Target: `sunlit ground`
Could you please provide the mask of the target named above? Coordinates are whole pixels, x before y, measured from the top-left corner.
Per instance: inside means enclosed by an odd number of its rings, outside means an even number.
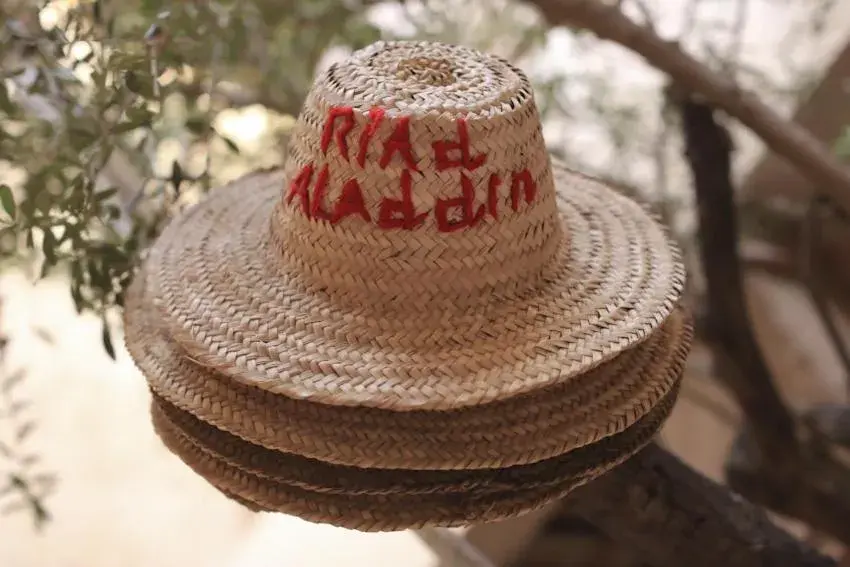
[[[19,273],[0,278],[3,309],[3,328],[12,337],[6,369],[27,367],[27,377],[19,392],[33,404],[28,411],[39,425],[25,445],[43,458],[39,469],[58,474],[59,483],[47,503],[53,519],[40,534],[33,529],[31,515],[24,511],[0,517],[0,565],[4,567],[187,567],[299,567],[340,565],[407,566],[431,565],[430,552],[411,533],[365,534],[307,523],[287,516],[253,515],[225,499],[163,448],[148,422],[146,385],[116,338],[118,361],[109,360],[101,345],[99,320],[75,315],[64,281],[47,281],[34,287]],[[45,342],[40,329],[48,331],[54,343]]]

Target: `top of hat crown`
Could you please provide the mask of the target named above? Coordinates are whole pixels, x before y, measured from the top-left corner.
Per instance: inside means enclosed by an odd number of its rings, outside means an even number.
[[[286,273],[339,298],[390,303],[418,297],[425,301],[445,299],[447,304],[459,306],[494,294],[507,298],[537,284],[563,236],[557,213],[552,172],[530,83],[524,74],[504,60],[464,47],[427,42],[379,42],[356,52],[317,77],[291,136],[285,169],[287,182],[271,221],[271,233]]]

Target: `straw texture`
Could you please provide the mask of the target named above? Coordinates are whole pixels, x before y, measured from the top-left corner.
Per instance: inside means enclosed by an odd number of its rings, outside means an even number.
[[[572,379],[646,338],[671,311],[682,290],[684,275],[677,253],[662,230],[640,206],[598,182],[550,165],[530,87],[525,75],[505,62],[467,49],[431,44],[393,43],[370,47],[318,78],[295,129],[283,179],[262,174],[228,186],[170,224],[151,251],[148,266],[155,303],[167,331],[191,357],[238,381],[291,397],[335,405],[371,406],[395,410],[460,408],[506,398]],[[497,219],[484,213],[477,225],[449,232],[437,230],[434,211],[413,228],[383,228],[354,214],[333,223],[305,216],[295,179],[311,163],[318,170],[328,167],[326,202],[337,201],[347,180],[357,181],[369,218],[401,201],[401,179],[415,175],[412,206],[419,216],[461,192],[463,174],[473,183],[475,210],[489,200],[489,178],[495,174],[508,186],[515,172],[527,172],[536,187],[536,197],[526,204],[523,184],[515,212],[509,186],[495,195]],[[324,130],[341,122],[322,119],[342,101],[354,110],[348,154],[370,125],[365,119],[373,105],[382,104],[386,114],[373,135],[362,169],[352,154],[347,161],[333,142],[322,152]],[[471,153],[487,160],[472,172],[460,167],[438,171],[433,143],[459,140],[457,117],[464,117]],[[456,80],[450,88],[396,78],[396,66],[413,58],[450,62]],[[410,112],[409,137],[416,172],[397,151],[384,169],[379,166],[387,144],[405,117]],[[275,198],[261,187],[279,183]]]
[[[639,349],[633,349],[570,382],[506,400],[463,409],[434,412],[421,410],[402,412],[307,403],[235,383],[185,357],[156,326],[153,312],[144,309],[150,300],[142,291],[146,276],[139,273],[127,294],[126,309],[136,314],[133,325],[126,329],[128,345],[153,390],[170,402],[228,432],[263,446],[338,464],[363,467],[435,469],[458,468],[485,468],[523,464],[550,458],[623,430],[651,409],[678,381],[685,363],[692,335],[690,317],[679,308]]]
[[[496,520],[531,510],[614,467],[645,445],[671,411],[692,339],[691,318],[678,304],[686,276],[675,245],[647,211],[605,185],[549,160],[530,83],[522,72],[505,61],[464,47],[424,42],[378,42],[317,77],[292,134],[283,168],[252,173],[214,191],[200,204],[175,218],[155,243],[125,297],[126,344],[153,392],[152,419],[165,445],[225,495],[253,509],[286,512],[311,520],[371,531]]]
[[[151,410],[158,421],[167,420],[169,427],[189,439],[205,452],[251,474],[312,491],[344,495],[375,495],[388,494],[415,495],[445,493],[475,493],[499,492],[559,484],[582,469],[588,462],[575,458],[582,453],[563,454],[534,464],[486,469],[433,471],[429,470],[364,468],[335,465],[289,453],[284,453],[251,443],[209,425],[191,414],[180,409],[154,394]],[[632,439],[635,432],[653,428],[668,414],[676,397],[676,388],[663,398],[656,407],[625,431],[630,432],[617,438],[616,445],[625,448],[622,439]]]
[[[460,526],[475,522],[495,521],[531,511],[563,496],[622,462],[646,445],[671,411],[677,394],[677,387],[649,413],[625,431],[565,456],[531,465],[482,471],[390,471],[329,466],[247,444],[227,434],[205,427],[203,423],[156,397],[151,405],[155,430],[169,448],[194,470],[227,496],[250,502],[252,507],[297,515],[305,520],[365,531],[390,531],[419,528],[429,525]]]

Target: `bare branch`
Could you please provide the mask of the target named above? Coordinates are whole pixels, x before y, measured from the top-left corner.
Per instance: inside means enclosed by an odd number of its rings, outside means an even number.
[[[597,0],[527,0],[538,8],[551,25],[567,25],[587,29],[601,38],[613,41],[641,55],[652,65],[668,74],[681,86],[705,97],[714,105],[739,120],[763,139],[772,150],[784,157],[809,176],[841,209],[850,214],[850,172],[808,131],[796,124],[787,121],[748,92],[741,89],[734,81],[715,72],[701,64],[675,44],[664,40],[650,30],[631,21],[618,9]]]
[[[752,501],[785,515],[797,518],[843,542],[850,542],[850,528],[846,520],[850,513],[850,480],[846,466],[830,452],[828,439],[821,439],[816,429],[794,419],[780,398],[748,319],[737,252],[737,226],[731,179],[731,145],[728,135],[716,121],[711,107],[685,97],[681,105],[688,160],[693,173],[698,207],[702,256],[707,285],[707,302],[702,331],[715,347],[715,361],[720,367],[718,373],[732,390],[743,410],[747,421],[738,436],[726,466],[726,475],[729,485]]]
[[[760,509],[696,472],[669,453],[654,445],[650,445],[627,462],[569,495],[562,502],[564,509],[600,528],[616,541],[640,552],[645,562],[658,567],[718,567],[832,567],[835,562],[803,544],[773,524]]]
[[[794,420],[777,393],[772,376],[753,332],[748,314],[738,253],[738,228],[731,177],[731,141],[727,133],[715,120],[712,110],[705,105],[686,99],[680,102],[687,157],[691,167],[696,194],[700,232],[699,243],[707,287],[707,296],[703,329],[704,336],[731,359],[735,367],[721,373],[755,428],[766,457],[772,462],[781,460],[795,449],[796,437]]]

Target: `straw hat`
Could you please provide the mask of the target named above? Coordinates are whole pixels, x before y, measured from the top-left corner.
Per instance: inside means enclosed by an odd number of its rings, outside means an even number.
[[[671,410],[691,340],[690,317],[677,306],[684,282],[683,264],[664,231],[642,207],[603,184],[552,161],[546,151],[532,91],[525,74],[503,60],[463,47],[421,42],[380,42],[357,52],[317,78],[294,129],[284,168],[253,173],[213,192],[201,203],[172,221],[154,245],[126,297],[126,345],[151,386],[153,424],[167,446],[226,495],[255,509],[275,510],[358,529],[380,530],[492,520],[534,508],[615,466],[647,443]]]

